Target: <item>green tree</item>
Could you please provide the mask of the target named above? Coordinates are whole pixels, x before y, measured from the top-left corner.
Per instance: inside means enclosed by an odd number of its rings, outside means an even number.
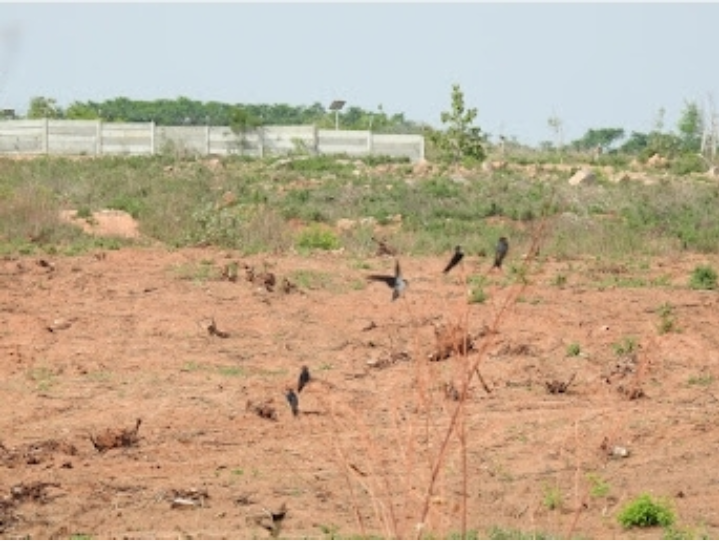
[[[451,111],[441,113],[441,121],[446,127],[444,131],[432,130],[429,133],[430,140],[435,144],[440,153],[442,159],[457,163],[461,161],[482,162],[486,156],[484,146],[486,139],[480,128],[473,125],[477,115],[477,108],[465,109],[464,95],[459,85],[455,83],[452,87],[451,102]]]
[[[101,118],[101,109],[99,105],[92,102],[84,103],[75,101],[65,110],[65,118],[72,120],[93,120]]]
[[[599,147],[604,152],[610,150],[613,144],[624,137],[625,133],[624,129],[618,128],[601,128],[599,129],[589,129],[582,138],[573,142],[572,146],[579,150],[590,150]]]
[[[682,143],[682,150],[686,152],[700,152],[703,129],[703,124],[702,111],[696,102],[692,101],[685,101],[685,106],[678,121],[677,126]]]
[[[54,119],[63,118],[63,112],[57,103],[56,99],[46,97],[39,96],[31,98],[27,116],[28,119],[35,119],[50,118]]]

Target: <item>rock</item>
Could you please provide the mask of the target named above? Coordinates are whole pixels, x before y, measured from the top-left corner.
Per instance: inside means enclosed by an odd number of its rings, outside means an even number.
[[[596,176],[593,171],[585,168],[576,172],[569,180],[569,184],[574,186],[582,184],[592,184],[596,182]]]
[[[421,159],[413,165],[412,174],[415,175],[423,175],[428,173],[430,169],[430,165],[428,161],[424,159]]]
[[[647,161],[647,165],[657,168],[664,168],[668,166],[668,160],[660,155],[658,154],[653,154]]]

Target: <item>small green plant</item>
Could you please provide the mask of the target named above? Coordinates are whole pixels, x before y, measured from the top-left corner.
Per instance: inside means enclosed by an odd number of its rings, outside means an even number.
[[[548,535],[541,532],[525,531],[517,529],[511,529],[494,526],[488,531],[487,538],[490,540],[539,540],[556,539],[557,537]]]
[[[709,265],[699,265],[693,270],[690,279],[690,287],[693,289],[712,290],[717,288],[717,272]]]
[[[659,330],[660,334],[668,333],[677,330],[676,324],[676,320],[674,312],[674,307],[671,303],[665,302],[659,307],[658,312],[660,317]]]
[[[580,344],[576,343],[570,343],[567,347],[567,356],[574,357],[579,356],[581,353],[581,348]]]
[[[471,288],[469,298],[469,302],[472,304],[480,304],[484,303],[487,299],[487,295],[482,286],[477,285]]]
[[[325,250],[334,250],[340,248],[340,241],[336,234],[330,229],[319,224],[313,224],[308,227],[299,233],[296,239],[296,244],[298,248],[310,250],[314,249]]]
[[[633,355],[637,350],[637,343],[635,338],[631,337],[625,337],[619,342],[612,345],[614,352],[617,356]]]
[[[87,206],[82,206],[77,209],[76,216],[76,218],[81,219],[83,219],[89,222],[93,218],[93,214],[91,209]]]
[[[587,474],[587,479],[590,484],[590,495],[594,498],[604,498],[609,494],[610,490],[610,486],[608,482],[602,478],[599,474],[593,473]]]
[[[47,392],[50,388],[56,384],[56,380],[55,375],[50,368],[43,366],[30,369],[29,376],[34,382],[38,390],[42,392]]]
[[[617,517],[620,524],[625,528],[658,526],[669,527],[673,525],[675,520],[675,515],[669,504],[664,501],[656,501],[648,494],[642,494],[622,508]]]
[[[551,282],[553,286],[561,287],[565,286],[567,282],[567,277],[565,274],[559,273],[554,276],[554,277]]]
[[[236,377],[245,375],[245,371],[241,367],[235,366],[223,366],[216,369],[218,373],[223,376],[227,376]]]
[[[664,528],[663,535],[663,540],[676,540],[699,539],[712,539],[710,537],[704,528],[693,528],[685,526],[670,525]]]
[[[339,539],[338,534],[339,536],[339,527],[333,524],[328,525],[320,524],[318,526],[323,534],[324,534],[326,539],[332,540]]]
[[[332,284],[332,276],[326,273],[308,269],[296,269],[290,273],[290,281],[296,284],[299,288],[307,290],[328,289]]]
[[[702,374],[695,376],[691,376],[688,380],[688,384],[691,385],[707,386],[713,383],[714,379],[713,375],[709,374]]]
[[[178,264],[174,266],[174,272],[176,277],[182,280],[188,280],[203,283],[211,279],[216,279],[220,277],[220,272],[211,261],[202,260],[204,261]]]
[[[542,502],[545,507],[550,510],[555,510],[561,508],[563,501],[563,497],[560,489],[556,486],[552,486],[546,485],[543,490],[543,495]]]
[[[514,280],[516,282],[525,285],[529,284],[528,273],[528,266],[525,264],[511,264],[509,270],[510,275]]]

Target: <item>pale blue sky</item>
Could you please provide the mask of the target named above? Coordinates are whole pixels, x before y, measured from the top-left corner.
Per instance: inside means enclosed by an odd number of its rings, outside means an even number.
[[[32,96],[55,97],[63,107],[75,100],[104,100],[122,96],[148,100],[183,96],[202,101],[216,100],[231,103],[286,103],[292,105],[328,104],[336,98],[372,111],[381,103],[387,113],[404,112],[407,118],[439,126],[441,111],[449,109],[451,84],[460,83],[468,105],[479,109],[477,124],[495,136],[503,132],[531,145],[554,138],[546,120],[554,114],[563,120],[566,141],[581,137],[589,128],[621,127],[628,131],[650,131],[661,106],[667,110],[666,123],[672,130],[687,98],[703,102],[711,92],[719,106],[719,4],[500,3],[334,3],[258,3],[56,4],[0,3],[0,107],[25,112]]]

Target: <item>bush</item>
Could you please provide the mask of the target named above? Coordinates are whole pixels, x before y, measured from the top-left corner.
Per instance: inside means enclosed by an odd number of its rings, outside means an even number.
[[[624,528],[661,526],[668,527],[674,523],[675,519],[674,513],[668,504],[654,501],[651,496],[647,494],[643,494],[627,504],[620,512],[617,519]]]
[[[717,273],[710,265],[699,265],[693,271],[690,280],[690,287],[693,289],[697,289],[712,290],[717,288]]]
[[[296,243],[299,248],[309,249],[332,250],[340,248],[340,241],[334,232],[330,229],[317,224],[313,224],[299,233]]]

